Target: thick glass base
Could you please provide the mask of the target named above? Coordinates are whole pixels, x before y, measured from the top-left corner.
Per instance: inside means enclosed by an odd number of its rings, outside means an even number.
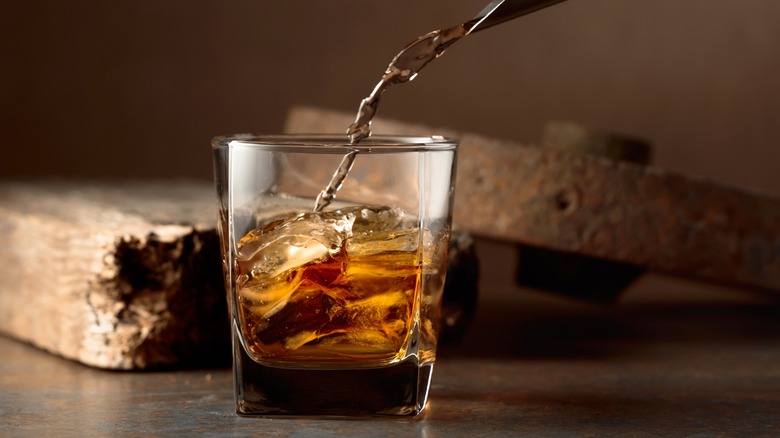
[[[397,364],[381,368],[328,370],[277,368],[255,363],[238,344],[234,365],[237,413],[246,416],[301,415],[326,416],[414,416],[422,412],[426,404],[433,364],[419,366],[414,357]]]

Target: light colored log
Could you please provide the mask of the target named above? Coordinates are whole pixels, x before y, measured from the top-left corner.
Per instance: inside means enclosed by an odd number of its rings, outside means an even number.
[[[215,197],[211,184],[189,182],[111,183],[101,184],[57,181],[42,182],[0,182],[0,332],[62,356],[92,366],[111,369],[137,369],[188,362],[207,363],[211,352],[227,352],[227,318],[215,228]]]

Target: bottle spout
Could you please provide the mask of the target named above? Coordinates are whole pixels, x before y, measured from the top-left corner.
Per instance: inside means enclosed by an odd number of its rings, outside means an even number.
[[[509,20],[522,16],[564,1],[565,0],[493,0],[484,8],[471,20],[462,25],[471,33],[486,29]]]

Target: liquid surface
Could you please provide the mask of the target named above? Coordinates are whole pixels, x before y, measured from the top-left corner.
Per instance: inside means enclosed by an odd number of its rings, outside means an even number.
[[[340,210],[316,213],[301,213],[273,220],[245,235],[237,245],[237,275],[236,286],[241,329],[246,350],[257,362],[281,364],[362,364],[366,366],[392,363],[404,358],[419,309],[423,255],[419,250],[420,230],[406,223],[403,211],[388,207],[349,207]],[[424,327],[432,327],[431,322],[422,321]]]

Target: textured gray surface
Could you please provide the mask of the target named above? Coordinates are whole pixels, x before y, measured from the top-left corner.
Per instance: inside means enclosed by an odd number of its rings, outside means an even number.
[[[612,308],[598,308],[513,295],[506,299],[481,301],[475,326],[460,346],[443,352],[435,368],[430,408],[419,420],[389,420],[286,418],[262,419],[236,417],[233,410],[230,373],[227,369],[131,373],[91,369],[0,337],[0,434],[4,436],[190,436],[268,436],[291,437],[316,436],[442,437],[469,436],[779,436],[780,424],[780,305],[743,303],[654,304],[635,302]]]

